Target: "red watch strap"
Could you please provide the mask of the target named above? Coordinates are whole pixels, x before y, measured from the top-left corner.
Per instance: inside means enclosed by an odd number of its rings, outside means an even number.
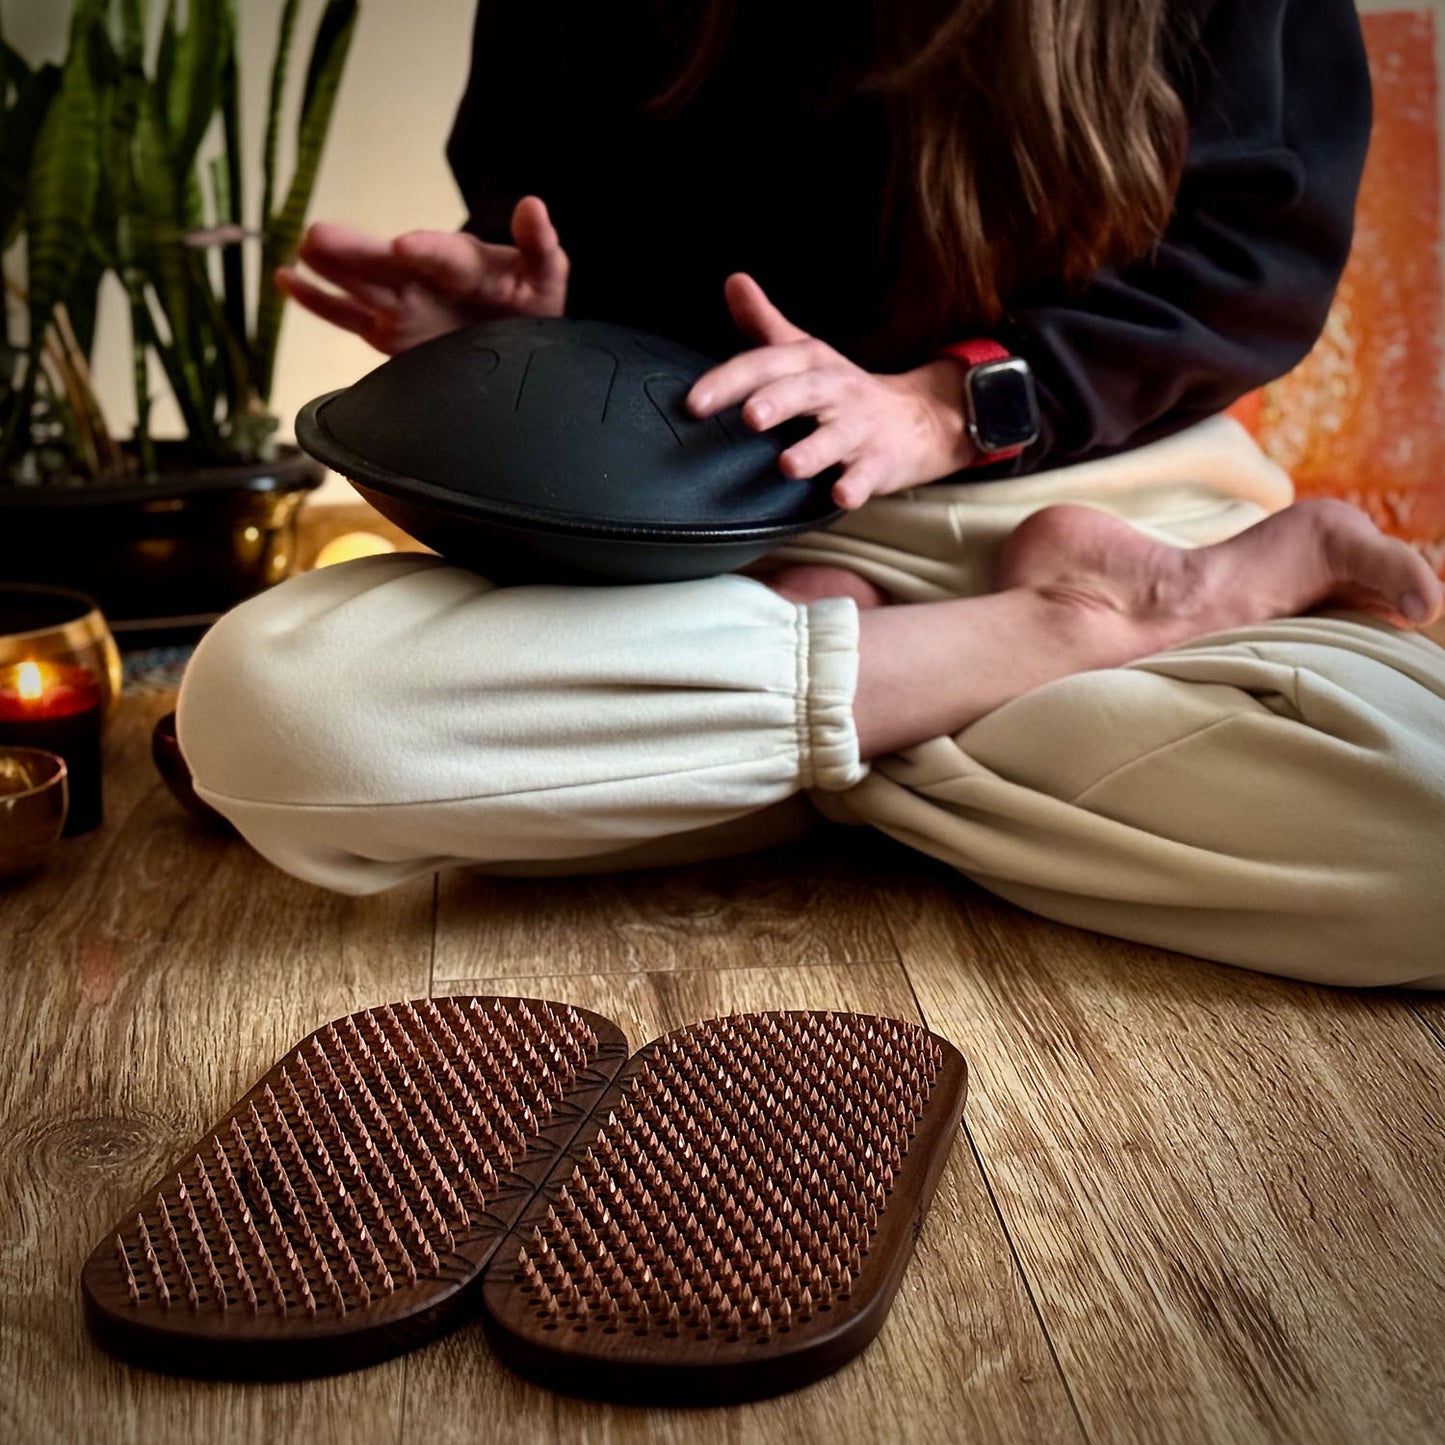
[[[1013,354],[993,339],[977,338],[945,346],[940,355],[959,360],[970,368],[989,362],[1009,360]],[[1016,447],[989,453],[978,453],[975,464],[990,464],[1012,459],[1023,453],[1024,447]]]
[[[1010,359],[1011,353],[1004,347],[992,339],[980,338],[952,344],[943,348],[942,355],[949,356],[964,362],[971,367],[988,362]]]

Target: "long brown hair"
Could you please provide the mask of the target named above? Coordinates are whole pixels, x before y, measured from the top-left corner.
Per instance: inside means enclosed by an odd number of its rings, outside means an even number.
[[[1171,212],[1182,165],[1187,125],[1184,108],[1165,72],[1165,56],[1183,42],[1165,0],[872,0],[875,65],[858,84],[884,99],[892,137],[892,158],[881,220],[880,253],[895,256],[899,274],[887,307],[890,350],[915,350],[957,336],[960,325],[988,328],[1003,318],[1008,300],[1038,282],[1078,288],[1102,266],[1140,257],[1160,237]],[[739,0],[704,0],[679,68],[648,107],[667,114],[695,96],[726,49]]]

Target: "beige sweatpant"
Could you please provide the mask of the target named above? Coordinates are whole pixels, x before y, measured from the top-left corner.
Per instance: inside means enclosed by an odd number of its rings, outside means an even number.
[[[1445,987],[1445,652],[1416,636],[1350,614],[1287,620],[1216,635],[1118,669],[1073,675],[1021,697],[958,733],[862,764],[850,710],[857,676],[857,609],[840,598],[798,607],[742,575],[634,588],[502,588],[431,557],[393,554],[302,575],[226,615],[199,646],[179,702],[180,739],[202,795],[279,867],[329,888],[363,894],[445,866],[562,874],[722,856],[798,837],[817,816],[875,827],[951,864],[992,891],[1051,918],[1237,965],[1336,984]],[[1180,546],[1219,541],[1290,501],[1290,484],[1231,422],[1218,420],[1124,457],[1012,481],[930,487],[879,501],[776,555],[852,567],[906,602],[985,592],[997,546],[1030,510],[1065,500],[1103,507]]]

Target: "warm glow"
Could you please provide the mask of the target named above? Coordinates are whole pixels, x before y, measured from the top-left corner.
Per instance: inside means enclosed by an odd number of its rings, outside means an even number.
[[[43,679],[39,664],[33,661],[27,661],[18,665],[16,672],[18,697],[28,701],[39,700],[43,693]]]
[[[344,534],[327,543],[321,550],[314,565],[319,568],[368,556],[394,552],[395,546],[390,541],[373,533],[358,531]]]

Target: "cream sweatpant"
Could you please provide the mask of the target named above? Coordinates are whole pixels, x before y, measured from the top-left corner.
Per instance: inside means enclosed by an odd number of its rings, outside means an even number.
[[[744,575],[642,587],[504,587],[428,556],[391,554],[305,574],[233,610],[205,636],[186,675],[179,704],[180,741],[202,795],[278,866],[328,888],[364,894],[449,865],[554,874],[693,861],[795,839],[818,817],[873,826],[948,863],[993,892],[1054,919],[1228,963],[1333,984],[1445,987],[1445,653],[1426,640],[1352,614],[1289,619],[1215,635],[1120,668],[1073,675],[1024,695],[964,729],[866,764],[860,761],[851,709],[858,667],[856,606],[843,598],[796,606]],[[880,500],[775,555],[851,567],[906,603],[985,592],[998,544],[1032,509],[1066,500],[1105,508],[1180,546],[1221,540],[1289,502],[1290,484],[1231,422],[1219,420],[1126,456],[1012,481],[928,487]]]

